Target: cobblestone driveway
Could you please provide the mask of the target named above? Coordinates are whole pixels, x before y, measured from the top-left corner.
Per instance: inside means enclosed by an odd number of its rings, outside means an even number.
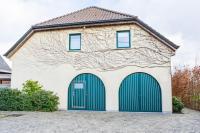
[[[148,113],[144,114],[140,113],[104,112],[95,112],[73,111],[60,111],[52,113],[32,112],[0,112],[1,118],[0,116],[0,133],[67,133],[71,132],[80,133],[88,133],[86,132],[93,133],[103,132],[110,133],[119,133],[123,132],[127,133],[140,132],[167,132],[165,133],[176,132],[178,133],[183,132],[200,132],[200,112],[187,109],[185,109],[183,114],[176,114],[168,115]],[[12,114],[24,114],[21,116],[12,116]],[[1,117],[8,114],[8,117]]]

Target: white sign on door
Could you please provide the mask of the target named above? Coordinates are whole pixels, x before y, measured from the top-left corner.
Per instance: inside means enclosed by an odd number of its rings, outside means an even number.
[[[74,83],[74,88],[77,89],[83,89],[84,88],[84,84],[82,83]]]

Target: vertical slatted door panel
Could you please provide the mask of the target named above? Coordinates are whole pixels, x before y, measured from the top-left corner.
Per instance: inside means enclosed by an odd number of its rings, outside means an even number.
[[[119,111],[141,112],[160,112],[162,111],[162,107],[161,100],[162,102],[161,94],[161,90],[159,85],[157,81],[151,76],[145,73],[141,73],[140,72],[129,75],[125,78],[122,82],[119,89]]]
[[[80,75],[76,77],[75,77],[70,84],[68,92],[68,109],[73,110],[84,110],[86,106],[86,99],[85,94],[86,96],[86,91],[85,87],[86,85],[85,80],[86,76],[84,75]],[[77,83],[81,83],[84,84],[83,89],[77,89],[73,86]]]
[[[130,75],[129,76],[125,78],[122,82],[120,86],[119,93],[119,111],[127,111],[138,112],[139,110],[139,102],[138,95],[139,97],[138,93],[139,89],[138,88],[139,82],[138,75],[133,75],[135,76]]]
[[[141,91],[141,95],[140,93],[141,99],[140,97],[141,101],[141,112],[160,112],[162,111],[161,94],[161,90],[159,85],[157,81],[151,76],[147,74],[141,73],[140,72],[141,76],[141,86],[140,84]]]
[[[74,78],[72,82],[70,83],[68,95],[68,109],[77,110],[89,110],[104,111],[105,109],[105,88],[103,82],[96,76],[92,74],[86,73],[82,74],[81,74]],[[78,90],[74,89],[73,83],[78,83],[80,82],[84,83],[84,93],[82,93]],[[73,106],[73,104],[80,105],[85,105],[85,108],[77,108]],[[76,99],[72,99],[74,98],[74,90],[78,91],[77,92]]]
[[[97,76],[93,75],[87,75],[87,99],[88,97],[87,101],[88,105],[87,103],[87,110],[104,111],[105,111],[105,88],[103,83]]]

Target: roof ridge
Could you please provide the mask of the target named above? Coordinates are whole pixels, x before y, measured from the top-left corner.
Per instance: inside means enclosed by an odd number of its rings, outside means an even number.
[[[92,6],[89,8],[94,7],[92,8],[97,8],[101,10],[107,11],[113,13],[122,15],[128,17],[132,17],[136,18],[138,17],[130,14],[129,14],[116,11],[104,8],[96,6]]]
[[[61,18],[68,16],[72,14],[77,13],[84,10],[91,8],[96,8],[101,10],[110,12],[115,14],[119,14],[127,17],[132,17],[137,18],[137,16],[132,15],[124,13],[119,12],[112,10],[107,9],[100,7],[94,6],[91,6],[78,10],[65,14],[61,16],[56,17],[42,22],[38,23],[33,26],[35,26],[48,22]]]
[[[71,28],[72,27],[79,28],[86,25],[87,26],[93,26],[117,24],[128,24],[128,23],[132,24],[132,23],[136,24],[140,26],[145,30],[150,33],[163,42],[168,46],[174,51],[180,47],[175,44],[156,31],[151,27],[146,24],[142,21],[136,16],[107,9],[95,6],[90,6],[85,8],[84,8],[61,16],[50,19],[34,25],[10,48],[4,55],[5,56],[9,58],[22,46],[23,46],[25,40],[38,30],[38,31],[59,29],[67,27]],[[78,12],[91,8],[91,12],[88,13],[87,11],[83,13]],[[94,16],[90,15],[94,12],[95,12]],[[78,14],[73,15],[73,13],[80,13],[77,15]],[[91,20],[91,17],[95,17],[93,18]],[[55,20],[58,19],[61,18],[60,20]],[[72,16],[67,16],[70,15]],[[53,21],[55,22],[50,22]]]
[[[36,26],[50,21],[60,18],[70,15],[74,13],[76,13],[86,9],[87,9],[92,7],[87,7],[82,9],[74,11],[73,11],[69,13],[56,17],[42,22],[36,24],[33,26]]]

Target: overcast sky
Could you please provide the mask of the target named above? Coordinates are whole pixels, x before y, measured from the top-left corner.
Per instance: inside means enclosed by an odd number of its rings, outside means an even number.
[[[200,64],[200,0],[138,0],[1,0],[0,9],[0,54],[3,55],[24,33],[33,25],[40,22],[48,19],[66,14],[76,10],[90,6],[97,6],[130,14],[137,16],[160,33],[168,38],[175,43],[180,46],[172,60],[173,66],[178,66]]]

